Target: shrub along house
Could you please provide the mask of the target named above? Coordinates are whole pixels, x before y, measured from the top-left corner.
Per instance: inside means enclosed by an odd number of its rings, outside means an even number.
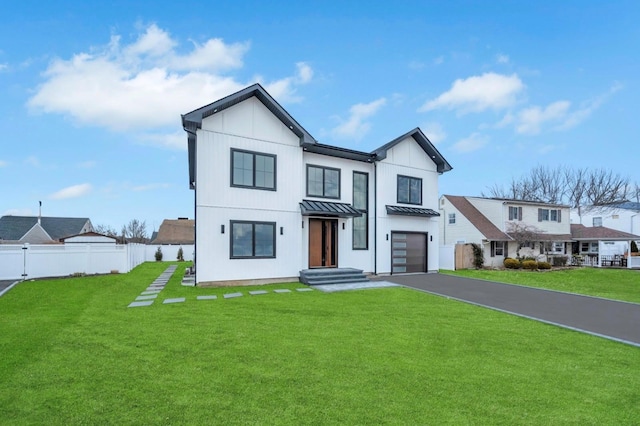
[[[182,116],[183,127],[188,135],[189,180],[195,198],[196,284],[241,284],[295,281],[309,269],[341,270],[351,268],[374,274],[438,271],[439,266],[437,204],[439,175],[452,168],[418,127],[371,152],[362,152],[319,143],[259,85],[255,84],[240,91]]]

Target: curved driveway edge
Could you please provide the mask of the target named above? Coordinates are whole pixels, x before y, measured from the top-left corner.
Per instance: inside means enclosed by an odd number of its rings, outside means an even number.
[[[385,280],[418,290],[528,318],[635,346],[640,347],[640,304],[619,301],[556,291],[441,274],[416,274],[412,275],[387,276]]]

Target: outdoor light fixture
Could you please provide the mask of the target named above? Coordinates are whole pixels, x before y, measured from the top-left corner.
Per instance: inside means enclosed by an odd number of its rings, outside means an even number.
[[[343,221],[342,226],[343,231],[345,228],[345,224]]]
[[[389,238],[389,234],[386,234],[386,239],[388,242]]]
[[[283,227],[280,227],[280,235],[283,235]]]
[[[225,226],[223,223],[221,226],[221,234],[224,234],[225,232]]]

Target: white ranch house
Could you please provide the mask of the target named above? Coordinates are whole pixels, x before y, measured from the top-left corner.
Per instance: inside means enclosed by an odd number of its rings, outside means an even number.
[[[197,285],[225,285],[297,281],[303,271],[311,269],[353,268],[369,274],[386,274],[412,272],[433,272],[439,270],[438,229],[438,177],[452,168],[418,127],[371,152],[363,152],[320,144],[259,85],[255,84],[227,97],[182,116],[183,129],[188,133],[189,180],[195,199],[196,246],[195,265]]]

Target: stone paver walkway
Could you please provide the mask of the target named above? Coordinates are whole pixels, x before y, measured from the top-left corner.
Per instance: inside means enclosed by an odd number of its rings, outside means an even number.
[[[149,306],[153,304],[155,300],[160,300],[159,296],[162,290],[166,285],[176,269],[175,264],[166,269],[156,280],[131,303],[127,307],[140,307]],[[186,302],[187,297],[175,297],[173,298],[167,298],[162,300],[162,304],[177,304]],[[231,299],[245,296],[242,292],[233,292],[224,294],[220,297],[224,299]],[[218,300],[218,295],[199,295],[195,299],[199,301],[210,300]],[[268,290],[253,290],[248,292],[251,296],[269,294]],[[274,289],[272,293],[281,294],[292,293],[292,290],[286,289]],[[298,292],[308,292],[315,291],[311,288],[305,287],[294,289]]]

